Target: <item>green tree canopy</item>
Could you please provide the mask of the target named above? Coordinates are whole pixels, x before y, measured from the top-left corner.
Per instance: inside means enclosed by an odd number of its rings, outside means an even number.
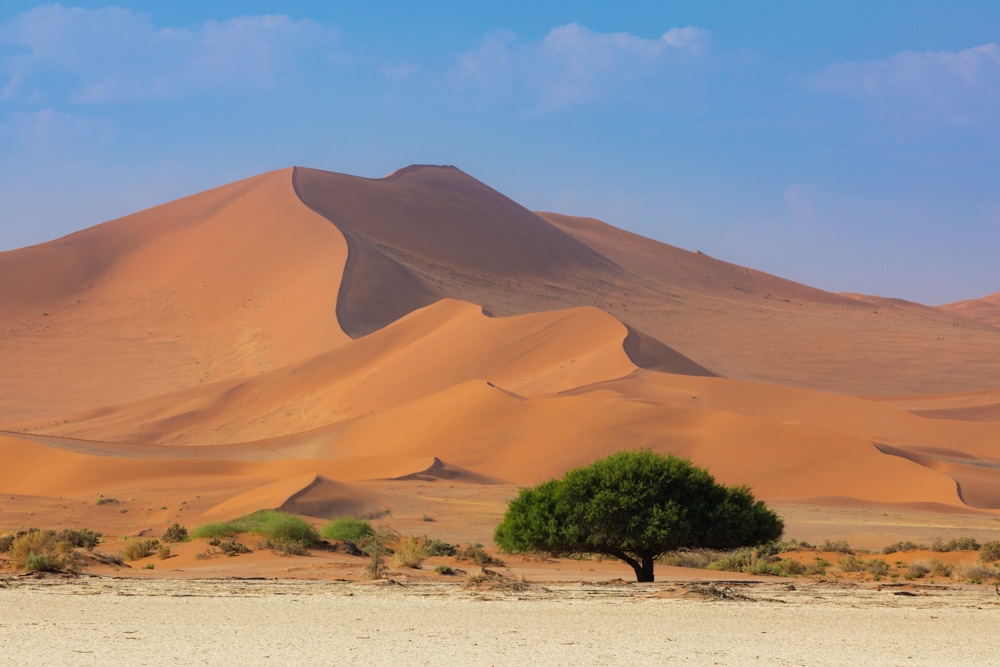
[[[495,541],[503,550],[514,553],[541,551],[559,554],[596,553],[617,557],[634,568],[638,581],[654,581],[653,563],[663,553],[680,549],[725,549],[760,544],[781,538],[784,528],[782,520],[744,486],[722,486],[705,470],[672,455],[665,456],[647,450],[620,452],[568,473],[560,480],[550,480],[523,490],[509,504],[503,520],[495,532]]]

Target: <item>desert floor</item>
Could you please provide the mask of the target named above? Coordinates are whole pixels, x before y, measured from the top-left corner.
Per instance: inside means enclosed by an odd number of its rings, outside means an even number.
[[[457,584],[347,583],[281,580],[156,580],[85,577],[77,579],[4,579],[0,585],[0,641],[8,665],[212,665],[427,664],[512,665],[657,664],[742,665],[951,665],[996,664],[1000,650],[1000,599],[991,586],[952,586],[838,585],[804,582],[700,582],[534,584],[522,591],[468,590]]]

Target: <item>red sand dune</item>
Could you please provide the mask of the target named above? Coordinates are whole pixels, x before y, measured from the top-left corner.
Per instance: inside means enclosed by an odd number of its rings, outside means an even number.
[[[645,447],[689,457],[727,483],[749,483],[763,498],[1000,511],[1000,354],[1000,332],[983,305],[932,308],[892,299],[832,294],[643,238],[594,220],[531,212],[455,168],[410,167],[378,180],[297,168],[265,174],[106,223],[53,242],[0,255],[0,358],[6,371],[0,395],[0,429],[20,435],[0,435],[0,492],[18,496],[83,499],[112,493],[140,499],[144,514],[116,518],[132,526],[165,525],[184,511],[226,518],[266,506],[317,516],[375,511],[392,502],[373,489],[345,483],[378,479],[406,485],[532,483],[620,449]]]

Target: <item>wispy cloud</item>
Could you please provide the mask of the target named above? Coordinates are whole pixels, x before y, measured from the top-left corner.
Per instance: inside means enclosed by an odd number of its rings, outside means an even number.
[[[576,23],[555,27],[541,41],[522,41],[509,31],[497,31],[486,36],[476,48],[461,55],[453,72],[464,89],[498,90],[532,99],[540,111],[555,111],[614,97],[622,99],[639,90],[654,95],[662,94],[677,75],[686,73],[693,64],[705,62],[711,50],[711,37],[707,31],[696,27],[673,28],[656,38],[646,38],[627,33],[600,33]]]
[[[958,51],[901,52],[882,60],[837,63],[827,67],[815,75],[809,82],[814,89],[864,100],[882,111],[902,120],[943,122],[952,125],[996,125],[1000,104],[1000,46],[995,42]]]
[[[272,87],[292,69],[296,57],[305,51],[336,43],[338,30],[307,19],[295,20],[283,15],[243,16],[221,22],[207,21],[196,27],[156,27],[147,15],[116,7],[93,10],[50,5],[30,10],[0,26],[0,42],[15,52],[0,64],[0,71],[8,76],[0,91],[2,98],[33,97],[52,95],[53,85],[35,83],[55,73],[69,74],[72,82],[65,95],[75,102],[96,103],[180,96],[219,90],[251,90]]]

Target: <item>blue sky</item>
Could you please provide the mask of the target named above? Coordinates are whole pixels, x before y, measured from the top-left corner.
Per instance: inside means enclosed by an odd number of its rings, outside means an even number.
[[[0,250],[42,242],[109,219],[253,174],[294,164],[375,177],[412,163],[453,164],[532,209],[593,216],[646,236],[834,291],[855,291],[936,304],[1000,291],[1000,2],[543,2],[472,3],[468,2],[99,2],[53,5],[7,0],[0,7]]]

